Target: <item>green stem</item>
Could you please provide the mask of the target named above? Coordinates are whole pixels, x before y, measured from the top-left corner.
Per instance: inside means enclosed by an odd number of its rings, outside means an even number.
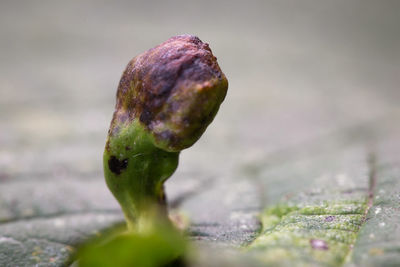
[[[120,204],[126,218],[129,230],[137,230],[142,227],[144,221],[149,221],[149,214],[148,210],[155,206],[160,211],[166,213],[166,206],[163,185],[164,181],[170,177],[177,167],[178,164],[179,152],[168,152],[154,146],[152,138],[140,124],[136,120],[123,123],[117,127],[118,131],[109,135],[103,159],[105,176],[108,187]]]

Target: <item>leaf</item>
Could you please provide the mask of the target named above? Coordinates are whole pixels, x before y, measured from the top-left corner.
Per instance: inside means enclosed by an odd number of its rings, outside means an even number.
[[[102,235],[102,230],[107,229],[117,224],[124,225],[124,219],[120,208],[106,187],[103,178],[84,178],[80,180],[69,177],[63,177],[63,179],[37,179],[20,176],[2,183],[0,190],[0,266],[59,266],[71,263],[77,247],[93,237]],[[171,192],[170,197],[171,203],[179,196],[190,195],[191,191],[198,188],[198,182],[185,183],[184,181],[180,184],[184,187]]]
[[[101,190],[104,185],[102,180],[85,179],[81,181],[72,179],[61,179],[57,180],[47,179],[37,179],[20,176],[2,183],[0,190],[0,265],[4,266],[49,265],[58,266],[67,262],[75,250],[75,244],[82,242],[89,237],[97,234],[102,229],[121,221],[122,217],[116,206],[108,195],[106,190]],[[105,200],[101,203],[96,203],[91,200],[96,198]],[[110,201],[111,205],[106,202]]]
[[[262,214],[263,228],[260,234],[248,248],[249,253],[263,263],[274,265],[303,265],[338,266],[344,263],[354,244],[361,226],[364,222],[367,209],[367,194],[363,191],[359,192],[355,190],[344,192],[328,190],[311,191],[299,197],[292,197],[289,201],[269,209]]]
[[[69,214],[51,217],[23,219],[16,222],[9,222],[0,225],[0,261],[2,266],[12,266],[41,265],[46,266],[50,264],[56,266],[65,264],[70,260],[71,256],[75,251],[75,245],[80,243],[92,236],[97,235],[99,230],[121,221],[121,215],[116,213],[92,213],[88,212],[81,214]]]
[[[377,164],[375,173],[376,179],[376,185],[374,186],[372,204],[366,217],[366,221],[360,232],[353,251],[352,263],[359,266],[400,266],[400,180],[400,176],[398,154],[390,155],[390,150],[395,151],[400,151],[398,146],[393,146],[394,142],[388,142],[384,151],[385,153],[381,158],[381,163]]]
[[[128,233],[115,232],[108,234],[103,237],[95,239],[81,248],[78,253],[78,263],[80,267],[91,266],[106,267],[119,266],[124,267],[137,266],[146,267],[169,266],[184,266],[184,260],[182,256],[187,248],[186,242],[181,233],[169,226],[158,223],[156,228],[149,232],[140,234],[132,232]]]
[[[210,266],[210,260],[222,267],[225,261],[232,266],[243,266],[243,262],[257,266],[258,260],[284,265],[306,264],[310,262],[320,265],[352,264],[366,266],[379,266],[383,264],[395,264],[399,263],[398,202],[398,178],[397,148],[390,145],[381,145],[377,151],[375,163],[368,162],[367,154],[362,143],[350,142],[344,137],[352,135],[353,130],[347,135],[342,135],[314,148],[307,144],[310,151],[307,155],[301,153],[302,149],[292,149],[286,154],[274,155],[252,167],[242,167],[243,171],[229,178],[207,179],[187,170],[176,175],[167,187],[171,203],[179,200],[182,209],[187,212],[192,221],[189,233],[193,238],[207,254],[204,261],[198,260],[200,266]],[[102,230],[124,220],[115,201],[107,190],[102,179],[96,178],[75,179],[71,177],[57,180],[28,178],[25,174],[3,182],[0,188],[1,213],[0,234],[0,261],[2,265],[52,265],[57,266],[68,264],[78,245],[99,234]],[[254,243],[250,243],[258,235],[256,215],[263,205],[267,208],[261,217],[264,229]],[[219,258],[226,253],[226,246],[237,247],[248,244],[244,252],[232,251],[224,259]],[[327,229],[326,224],[336,227],[343,224],[345,232]],[[274,243],[271,238],[263,243],[260,237],[276,236],[278,241]],[[363,219],[366,203],[369,208],[367,216]],[[264,204],[260,204],[260,191],[264,196]],[[282,237],[289,237],[289,243],[278,243],[284,241]],[[267,232],[268,225],[276,226]],[[375,185],[369,183],[374,176]],[[242,180],[243,174],[250,179]],[[300,237],[295,235],[297,231],[301,233]],[[330,216],[336,216],[331,222]],[[355,214],[344,214],[348,211]],[[188,170],[195,165],[189,165]],[[212,253],[218,254],[213,258]]]

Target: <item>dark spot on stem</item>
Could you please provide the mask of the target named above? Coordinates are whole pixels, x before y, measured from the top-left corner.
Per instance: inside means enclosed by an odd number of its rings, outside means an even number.
[[[118,175],[125,169],[127,168],[128,164],[128,159],[118,160],[115,156],[111,156],[109,160],[108,161],[109,168],[111,171],[112,172]]]

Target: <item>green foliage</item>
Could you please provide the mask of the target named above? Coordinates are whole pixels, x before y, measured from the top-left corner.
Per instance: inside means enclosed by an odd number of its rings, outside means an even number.
[[[160,224],[152,231],[144,233],[131,232],[103,237],[95,240],[81,248],[78,253],[79,262],[79,266],[86,267],[96,266],[97,267],[112,267],[116,266],[123,267],[149,267],[184,266],[184,260],[183,256],[187,248],[186,242],[180,233],[176,230],[169,226]]]
[[[306,266],[310,265],[327,266],[337,266],[345,262],[356,240],[358,232],[365,219],[365,213],[367,209],[366,201],[366,197],[362,198],[356,195],[345,200],[335,199],[336,193],[324,191],[318,196],[313,195],[319,200],[310,203],[306,198],[296,204],[290,203],[282,203],[268,209],[261,215],[261,219],[263,226],[262,232],[251,245],[247,248],[247,252],[253,257],[264,263],[287,266]]]

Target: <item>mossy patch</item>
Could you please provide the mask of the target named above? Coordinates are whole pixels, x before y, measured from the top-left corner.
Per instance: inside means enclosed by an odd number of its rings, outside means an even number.
[[[337,191],[322,191],[317,194],[313,194],[314,201],[302,201],[300,197],[299,202],[287,201],[269,208],[261,214],[262,229],[260,235],[245,249],[249,254],[258,260],[267,264],[285,266],[307,266],[311,265],[326,266],[337,266],[345,262],[357,237],[358,232],[365,219],[365,215],[367,208],[367,197],[359,194],[343,197],[342,200],[337,198]]]

